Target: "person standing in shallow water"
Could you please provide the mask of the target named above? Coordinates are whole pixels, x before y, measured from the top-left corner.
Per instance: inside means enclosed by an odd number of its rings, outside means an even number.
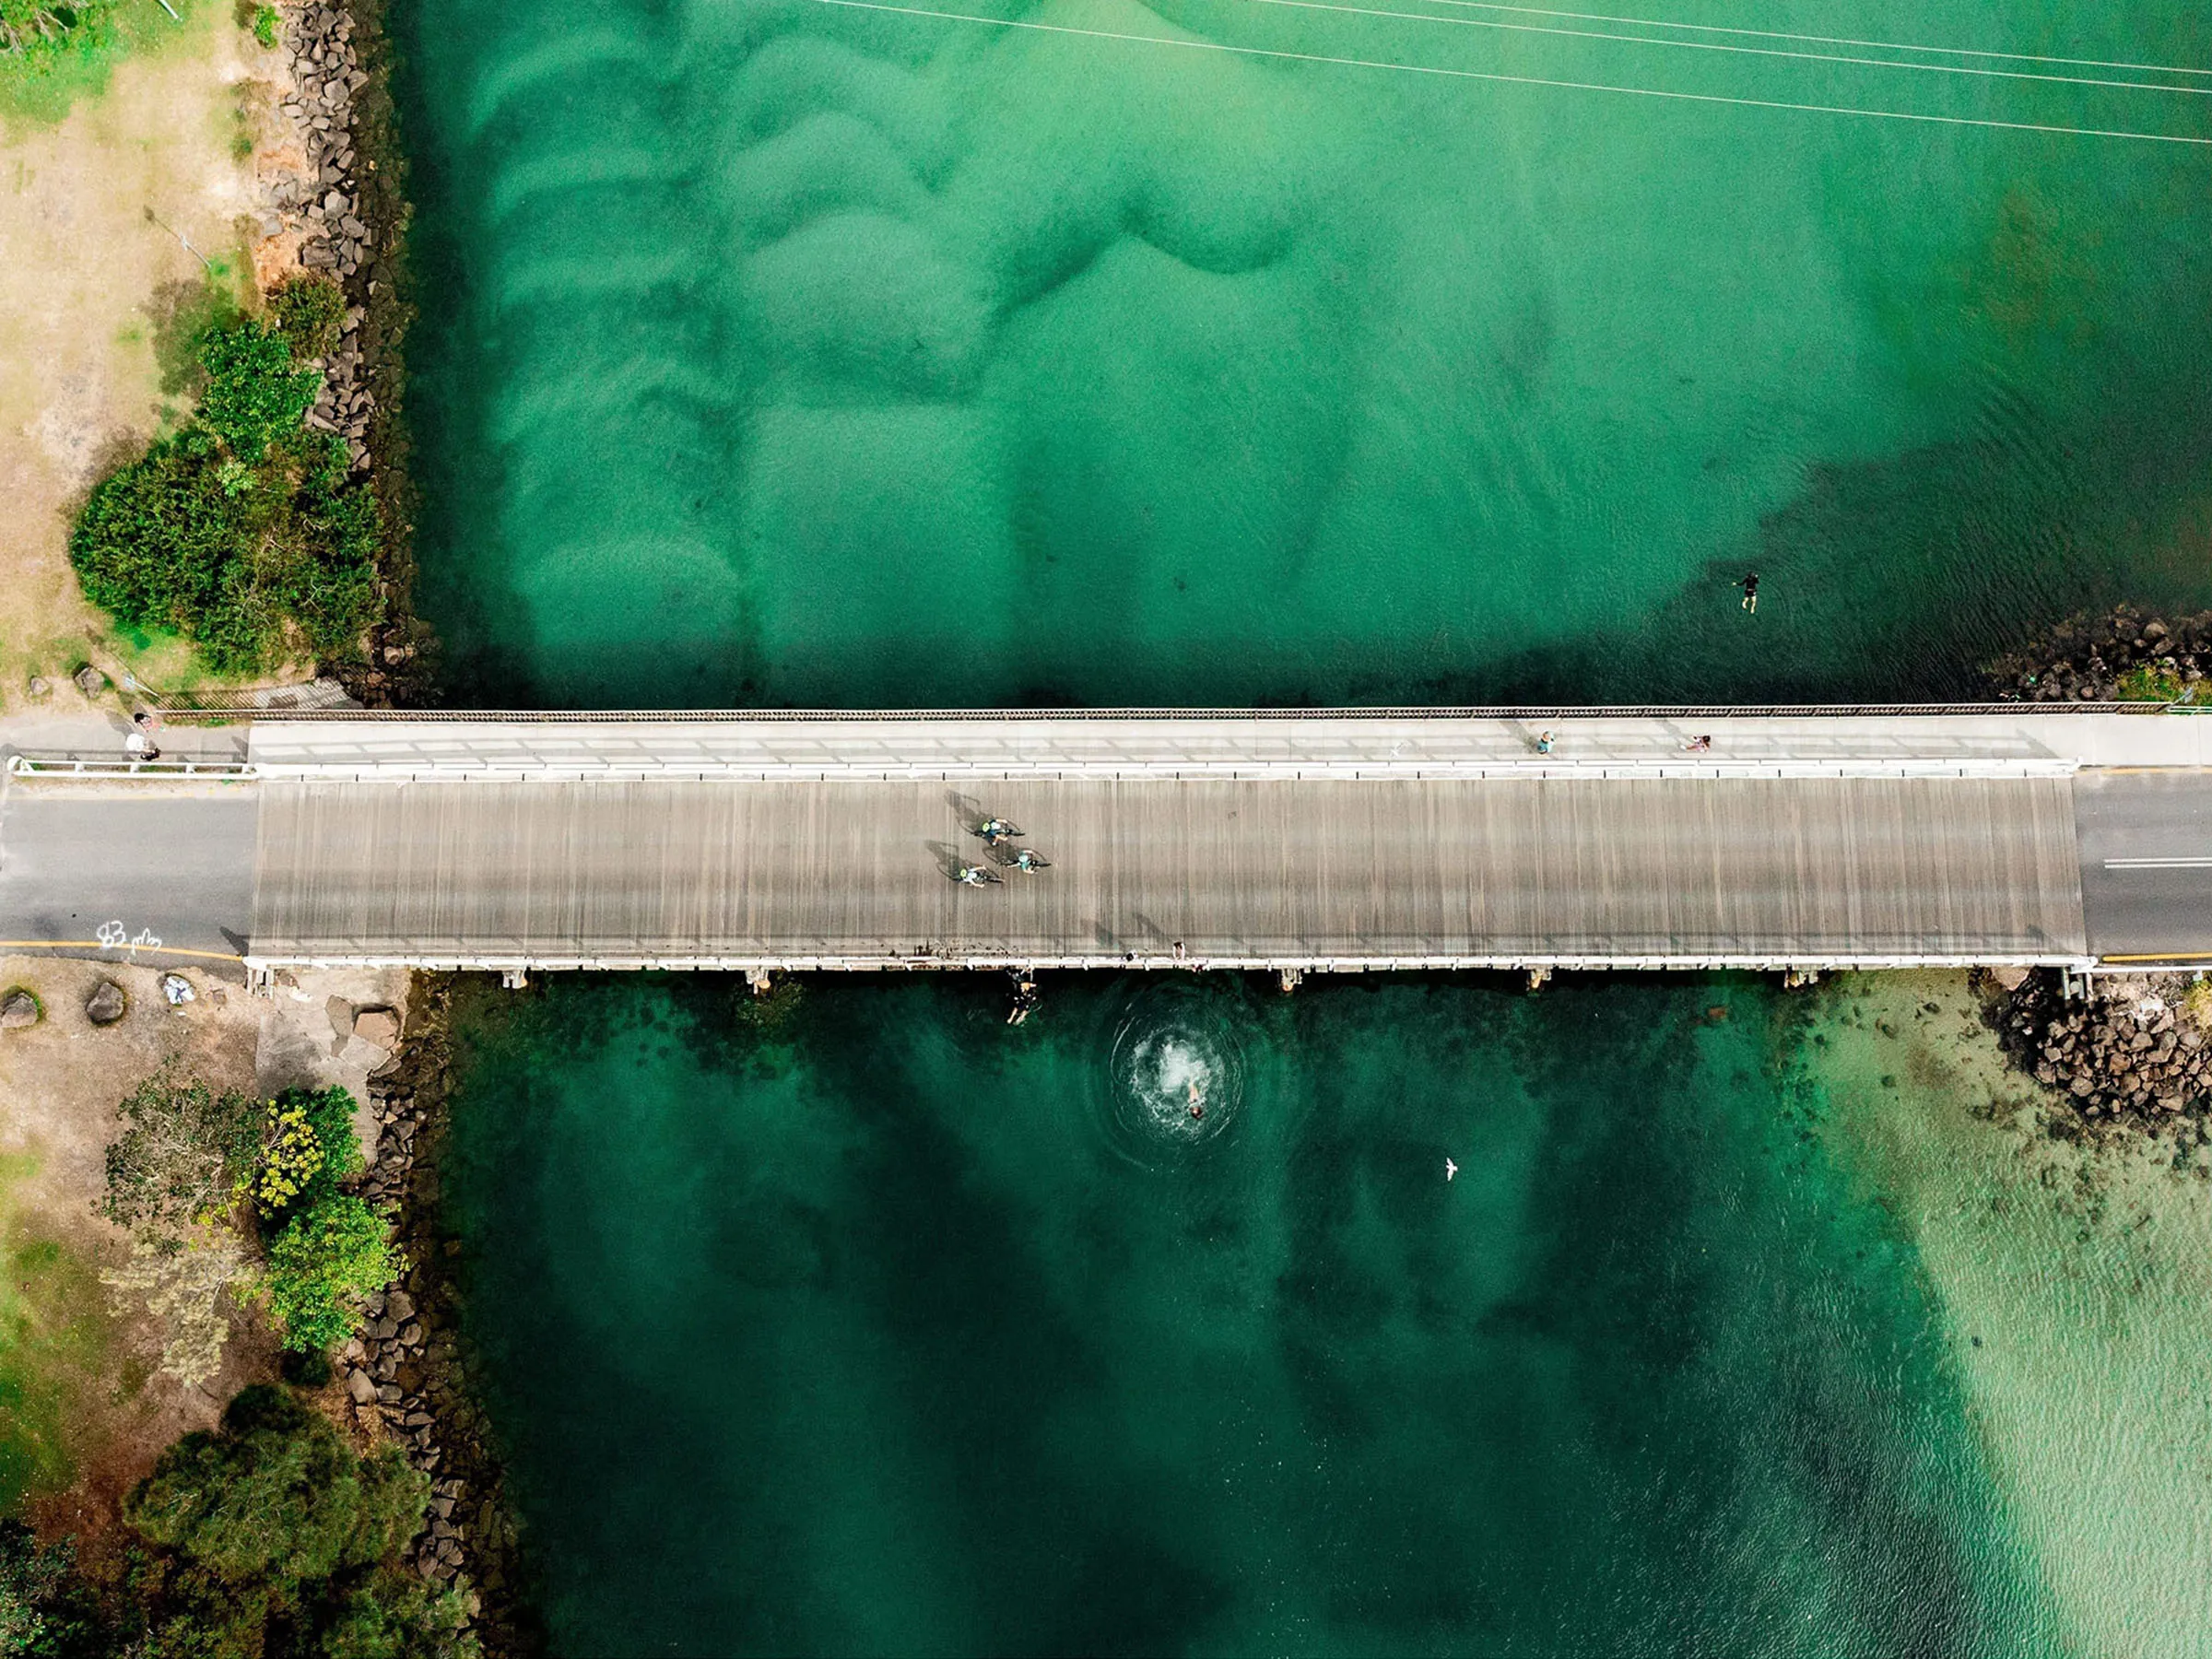
[[[1759,576],[1756,570],[1748,572],[1739,584],[1743,591],[1741,608],[1747,613],[1756,613],[1757,608]]]

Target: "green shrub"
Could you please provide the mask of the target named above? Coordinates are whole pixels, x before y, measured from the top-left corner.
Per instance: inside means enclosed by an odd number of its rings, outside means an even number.
[[[218,673],[253,673],[282,661],[300,644],[319,656],[350,649],[375,617],[374,567],[382,524],[371,494],[345,485],[346,451],[335,435],[298,429],[301,380],[311,400],[312,377],[287,372],[274,392],[251,394],[210,373],[209,422],[190,425],[95,488],[73,532],[70,554],[88,599],[129,625],[166,629],[192,638]],[[276,357],[259,343],[217,356],[233,372],[241,356],[268,362]],[[218,419],[248,444],[265,438],[254,461],[226,441]],[[293,429],[270,432],[265,422],[284,409],[292,411]],[[263,337],[289,362],[288,347],[275,335]]]
[[[335,351],[341,341],[346,305],[343,290],[337,280],[327,273],[300,273],[291,276],[269,296],[269,306],[278,332],[289,346],[294,358],[302,360],[324,358]]]
[[[289,1208],[324,1170],[324,1153],[303,1108],[295,1105],[283,1107],[271,1100],[266,1139],[253,1185],[256,1207],[266,1217]]]
[[[271,1242],[265,1285],[272,1312],[282,1327],[284,1347],[300,1351],[324,1350],[345,1340],[353,1331],[360,1300],[404,1272],[405,1260],[387,1240],[387,1222],[359,1197],[335,1194],[293,1217]]]
[[[278,44],[280,26],[279,15],[274,6],[264,4],[255,6],[253,15],[251,28],[256,41],[265,48],[273,48]]]
[[[197,356],[209,379],[199,409],[200,420],[217,434],[241,462],[260,463],[277,436],[297,429],[314,402],[322,378],[315,371],[295,369],[292,349],[285,335],[253,320],[233,327],[210,329],[200,340]]]
[[[106,1149],[105,1186],[100,1213],[149,1244],[166,1251],[178,1251],[191,1228],[218,1218],[232,1207],[259,1152],[261,1108],[251,1097],[233,1091],[218,1094],[202,1081],[180,1082],[170,1073],[150,1077],[120,1104],[124,1129]]]
[[[0,1521],[0,1655],[33,1654],[51,1650],[54,1635],[49,1611],[73,1570],[73,1555],[67,1544],[53,1549],[41,1548],[27,1525],[17,1520]]]

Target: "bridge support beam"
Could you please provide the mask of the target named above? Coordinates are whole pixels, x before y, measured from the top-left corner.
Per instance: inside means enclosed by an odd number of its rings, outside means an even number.
[[[501,982],[503,988],[511,990],[520,990],[525,988],[527,983],[527,971],[523,968],[518,967],[501,970]]]

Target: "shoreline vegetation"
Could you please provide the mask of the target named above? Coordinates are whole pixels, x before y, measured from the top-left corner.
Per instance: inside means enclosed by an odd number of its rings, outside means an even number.
[[[234,286],[227,265],[206,262],[206,290],[184,307],[179,382],[196,404],[182,424],[95,483],[70,535],[69,555],[85,596],[125,630],[174,634],[192,645],[205,671],[250,682],[312,663],[368,707],[427,700],[432,637],[414,615],[412,534],[416,498],[408,468],[404,340],[414,315],[406,262],[406,161],[398,138],[382,0],[260,6],[237,20],[265,46],[280,47],[288,83],[265,91],[278,166],[248,279]]]
[[[108,1527],[42,1543],[19,1525],[0,1534],[0,1631],[12,1653],[296,1652],[360,1658],[537,1653],[490,1428],[467,1388],[445,1241],[436,1233],[436,1169],[415,1154],[441,1135],[443,1046],[430,1034],[401,1046],[371,1087],[378,1156],[364,1168],[343,1090],[256,1101],[177,1076],[138,1091],[110,1161],[114,1218],[134,1226],[130,1259],[102,1277],[115,1303],[142,1310],[163,1333],[159,1367],[178,1387],[204,1387],[219,1368],[231,1317],[255,1300],[285,1336],[287,1389],[257,1383],[234,1398],[221,1428],[176,1441]],[[415,617],[403,340],[414,315],[405,250],[408,214],[382,0],[241,8],[235,20],[289,68],[271,98],[298,172],[279,180],[244,282],[217,261],[178,340],[196,408],[91,488],[69,545],[86,595],[124,623],[182,633],[216,674],[265,675],[310,656],[369,707],[427,700],[432,638]],[[300,1514],[268,1493],[247,1540],[224,1530],[240,1495],[311,1465],[319,1474]],[[437,1031],[444,989],[421,976],[412,990]]]
[[[171,1065],[142,1083],[120,1106],[121,1129],[106,1149],[99,1213],[130,1238],[128,1261],[100,1275],[120,1318],[140,1312],[161,1338],[159,1370],[183,1389],[202,1388],[220,1371],[231,1325],[265,1309],[284,1347],[283,1382],[255,1382],[234,1394],[216,1429],[196,1429],[168,1446],[124,1499],[114,1525],[95,1535],[41,1541],[19,1522],[0,1526],[0,1630],[7,1653],[62,1659],[132,1653],[153,1659],[286,1653],[331,1659],[477,1659],[482,1646],[468,1628],[473,1600],[465,1583],[421,1568],[421,1539],[444,1524],[442,1484],[391,1434],[350,1434],[334,1400],[329,1349],[350,1337],[370,1302],[408,1265],[390,1239],[392,1218],[364,1164],[352,1094],[337,1086],[262,1097],[214,1087]]]

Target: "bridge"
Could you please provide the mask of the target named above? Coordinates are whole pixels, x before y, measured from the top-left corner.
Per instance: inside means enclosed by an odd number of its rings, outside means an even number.
[[[295,966],[400,965],[502,970],[705,968],[762,971],[1124,967],[1338,971],[1420,968],[1848,968],[2053,964],[2081,971],[2212,961],[2212,721],[2143,709],[2000,707],[1938,711],[1580,710],[419,715],[324,712],[168,729],[154,766],[124,762],[118,735],[0,729],[12,755],[0,809],[0,947],[226,958],[258,974]],[[986,816],[1012,820],[1052,866],[1033,875],[996,865],[975,831]],[[1004,877],[980,888],[954,879],[963,864]]]

